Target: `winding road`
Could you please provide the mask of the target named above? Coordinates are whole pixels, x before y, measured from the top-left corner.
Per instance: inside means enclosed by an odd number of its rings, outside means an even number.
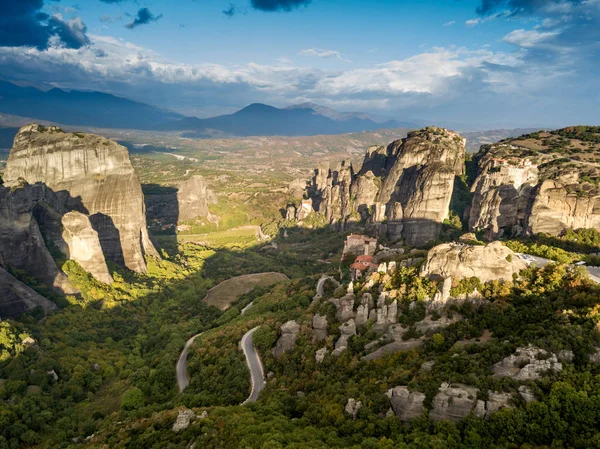
[[[178,387],[180,394],[189,384],[189,377],[187,371],[187,358],[189,349],[196,338],[203,334],[200,333],[193,336],[186,342],[178,360],[176,367],[176,374]]]
[[[264,389],[265,384],[263,367],[259,356],[253,344],[252,337],[253,333],[261,326],[257,326],[246,333],[241,339],[240,346],[246,358],[246,362],[251,374],[251,392],[249,396],[241,405],[257,401],[260,392]]]

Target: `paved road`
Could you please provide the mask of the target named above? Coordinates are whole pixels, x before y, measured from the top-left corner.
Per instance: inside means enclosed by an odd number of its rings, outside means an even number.
[[[189,349],[196,338],[203,334],[199,333],[187,340],[181,353],[176,366],[176,372],[177,382],[180,393],[189,385],[189,379],[187,371],[187,358]]]
[[[256,401],[260,393],[264,388],[265,384],[263,367],[259,356],[253,344],[252,337],[253,333],[261,326],[257,326],[246,333],[242,338],[240,344],[242,350],[246,358],[246,362],[251,374],[251,383],[252,387],[250,396],[241,404],[243,405]]]
[[[331,280],[332,281],[339,286],[339,283],[331,276],[329,276],[323,275],[319,280],[317,284],[316,293],[315,297],[312,299],[318,299],[322,297],[324,293],[324,285],[327,280]]]
[[[528,254],[516,253],[516,255],[527,263],[533,265],[537,267],[542,267],[550,263],[557,263],[555,261],[537,256],[530,255]],[[596,283],[600,283],[600,267],[593,267],[583,266],[588,273],[590,279]]]

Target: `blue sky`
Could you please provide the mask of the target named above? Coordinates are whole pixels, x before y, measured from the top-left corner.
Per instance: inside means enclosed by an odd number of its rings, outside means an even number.
[[[308,100],[341,110],[360,110],[403,119],[423,119],[444,124],[469,124],[473,127],[558,126],[581,123],[599,124],[597,74],[600,64],[600,0],[463,0],[410,2],[399,0],[188,0],[18,0],[0,0],[0,76],[9,79],[23,79],[59,87],[105,91],[194,115],[205,116],[229,112],[255,101],[283,106]]]

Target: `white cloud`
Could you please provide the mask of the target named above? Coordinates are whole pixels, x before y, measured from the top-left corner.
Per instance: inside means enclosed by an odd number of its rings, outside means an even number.
[[[558,31],[548,32],[541,32],[534,30],[517,29],[504,36],[503,41],[525,48],[532,48],[560,34]]]
[[[455,24],[457,22],[454,20],[450,21],[449,21],[443,24],[445,25],[442,26],[451,26]]]
[[[474,18],[476,19],[471,19],[466,21],[465,24],[468,27],[473,27],[481,23],[483,21],[479,18]]]
[[[325,59],[337,59],[346,62],[352,62],[342,57],[341,53],[337,51],[333,50],[322,49],[316,48],[310,48],[302,50],[298,53],[301,56],[310,56],[317,57]]]
[[[150,50],[116,38],[91,35],[92,44],[77,50],[58,47],[52,47],[45,51],[34,49],[0,47],[0,71],[7,75],[52,83],[58,87],[102,90],[144,101],[156,102],[155,98],[161,98],[163,106],[193,111],[201,97],[202,103],[216,108],[231,107],[231,98],[236,98],[241,104],[260,101],[276,104],[288,104],[299,98],[310,99],[336,106],[386,110],[413,105],[418,106],[446,103],[481,90],[490,93],[517,92],[525,86],[533,90],[541,88],[545,81],[556,75],[555,71],[525,69],[519,53],[511,54],[493,52],[489,49],[471,50],[464,48],[432,48],[408,58],[360,68],[343,70],[322,70],[305,66],[299,66],[284,57],[269,65],[253,63],[231,66],[216,64],[185,64],[173,62]]]

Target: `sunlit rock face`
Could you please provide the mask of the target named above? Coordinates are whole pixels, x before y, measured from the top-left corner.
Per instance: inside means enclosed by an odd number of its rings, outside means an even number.
[[[484,246],[459,243],[450,243],[438,245],[430,250],[426,261],[421,270],[421,275],[434,280],[443,280],[449,278],[459,280],[464,278],[477,277],[482,282],[497,280],[503,280],[508,281],[512,280],[514,274],[518,274],[520,270],[525,269],[527,265],[508,248],[500,242],[493,242]]]
[[[342,229],[348,229],[363,221],[374,232],[394,240],[403,239],[410,245],[421,245],[436,239],[440,233],[443,220],[448,217],[455,176],[462,174],[464,169],[465,140],[457,134],[445,129],[432,127],[409,133],[407,138],[392,143],[387,147],[370,147],[367,152],[361,168],[357,173],[349,162],[345,162],[334,168],[324,167],[317,168],[306,195],[312,200],[312,208],[323,215],[332,226]]]
[[[54,127],[47,128],[33,124],[22,127],[15,138],[15,142],[8,159],[5,175],[6,185],[16,185],[24,181],[32,184],[38,182],[53,190],[64,202],[63,206],[67,211],[75,210],[88,215],[93,229],[97,232],[104,258],[122,264],[136,272],[146,272],[145,254],[157,256],[156,250],[150,241],[145,222],[145,210],[140,182],[132,167],[127,149],[110,140],[94,135],[75,133],[65,133]]]
[[[476,231],[485,231],[485,237],[490,240],[505,236],[544,233],[558,235],[566,229],[593,228],[600,228],[600,190],[596,184],[585,181],[586,177],[591,178],[597,177],[600,171],[600,166],[590,162],[579,162],[562,154],[538,152],[509,142],[483,146],[476,156],[478,175],[471,188],[473,198],[469,218],[469,228]]]

